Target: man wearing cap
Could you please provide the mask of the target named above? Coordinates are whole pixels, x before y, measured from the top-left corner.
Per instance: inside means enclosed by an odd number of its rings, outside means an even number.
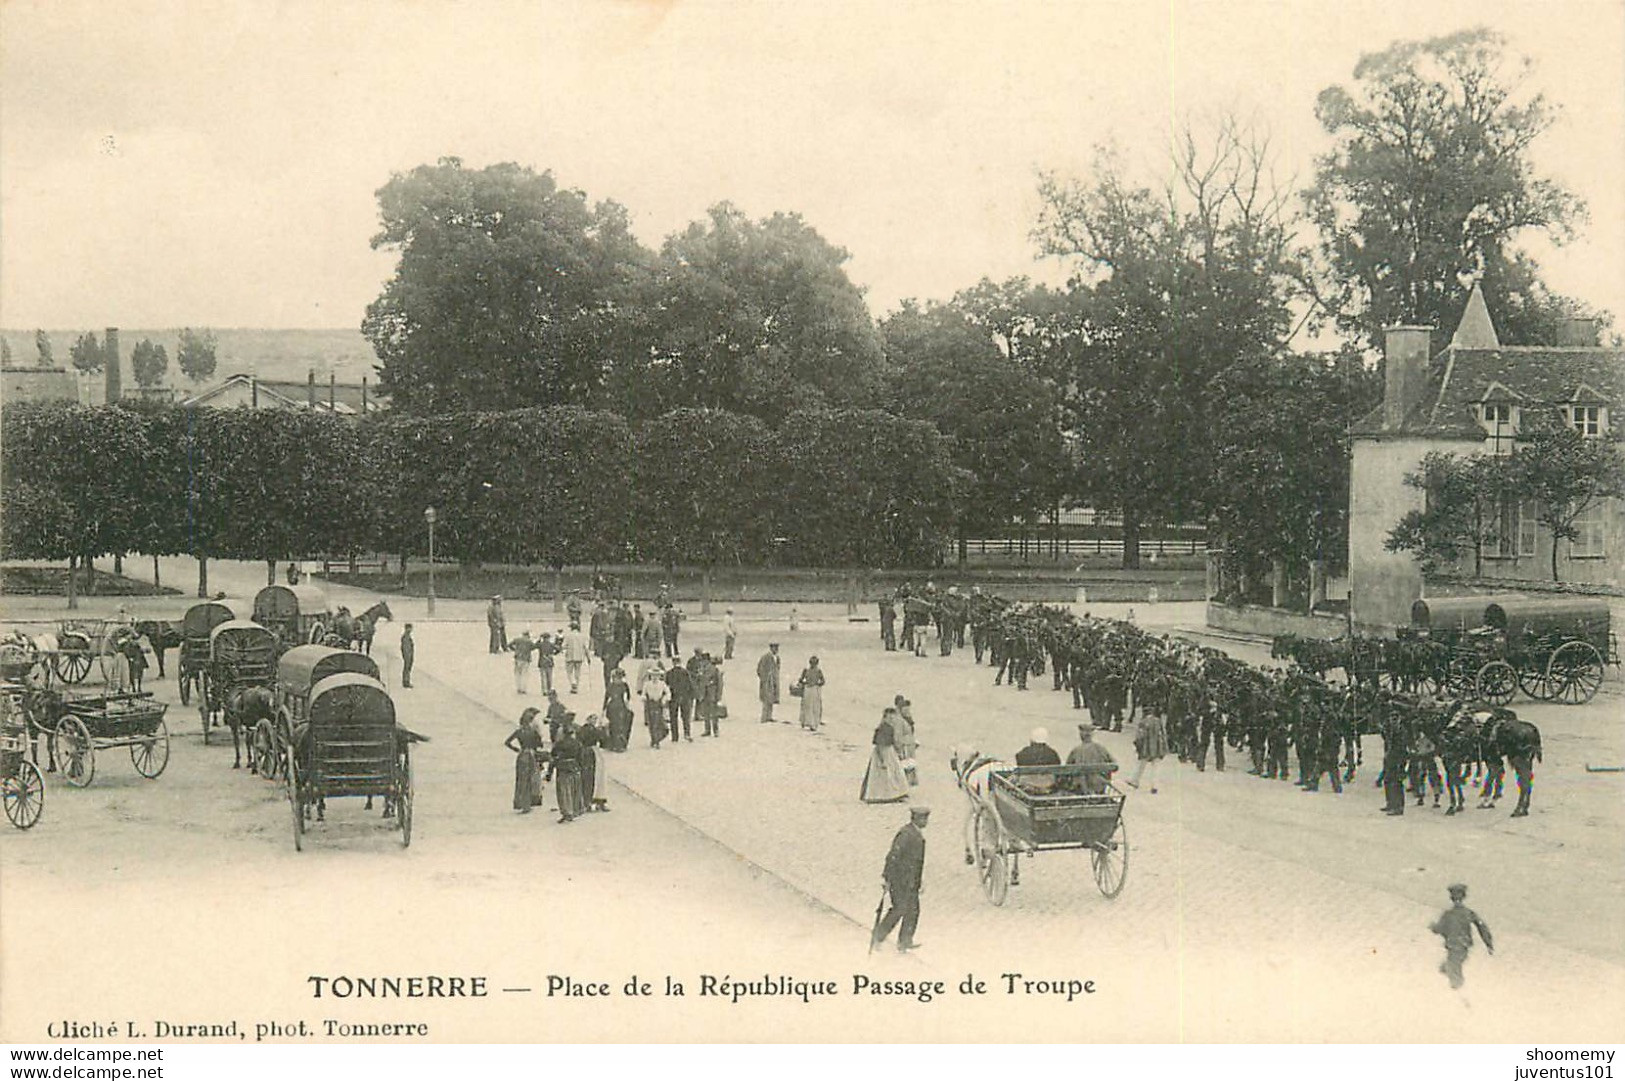
[[[487,611],[487,619],[489,634],[489,653],[494,655],[506,651],[508,647],[505,631],[505,619],[502,608],[502,596],[495,595],[491,598]]]
[[[1029,744],[1016,753],[1015,760],[1018,767],[1049,766],[1059,766],[1062,761],[1057,751],[1049,745],[1047,728],[1039,727],[1031,731]],[[1019,781],[1025,788],[1036,793],[1048,793],[1054,788],[1054,775],[1049,773],[1022,774]]]
[[[887,855],[883,871],[883,883],[890,899],[890,909],[875,927],[872,937],[871,948],[886,940],[894,927],[901,923],[897,948],[902,953],[921,945],[913,940],[919,918],[925,856],[925,842],[923,831],[928,822],[930,811],[927,807],[917,806],[910,809],[910,822],[897,832]]]
[[[773,708],[781,699],[779,646],[777,642],[769,643],[769,651],[759,659],[757,669],[759,684],[759,698],[761,705],[761,723],[770,723],[774,721]]]
[[[530,631],[527,627],[511,644],[513,659],[514,677],[516,692],[521,695],[526,694],[534,647]]]
[[[1430,930],[1444,939],[1446,957],[1439,970],[1447,976],[1452,988],[1459,989],[1464,985],[1463,965],[1473,944],[1473,929],[1476,927],[1487,951],[1493,955],[1494,949],[1490,930],[1481,918],[1463,903],[1468,887],[1460,883],[1449,885],[1448,890],[1452,903],[1431,926]]]
[[[1066,760],[1067,766],[1082,767],[1067,777],[1067,787],[1085,794],[1104,794],[1110,777],[1119,766],[1108,750],[1092,738],[1096,728],[1090,723],[1084,722],[1077,725],[1080,738],[1080,744],[1071,750]]]

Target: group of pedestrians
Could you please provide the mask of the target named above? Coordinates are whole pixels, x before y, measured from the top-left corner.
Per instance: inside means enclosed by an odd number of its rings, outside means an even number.
[[[596,713],[578,724],[573,712],[563,709],[554,692],[546,719],[550,730],[547,742],[536,722],[542,711],[532,706],[522,711],[518,726],[503,743],[516,754],[513,809],[525,815],[545,804],[546,785],[553,783],[560,824],[570,823],[589,812],[608,812],[608,771],[603,749],[607,734]]]

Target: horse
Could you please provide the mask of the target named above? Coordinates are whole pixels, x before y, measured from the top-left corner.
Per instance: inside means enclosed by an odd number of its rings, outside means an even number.
[[[249,746],[249,767],[251,772],[258,772],[253,752],[252,733],[260,720],[274,721],[276,717],[275,697],[269,688],[261,686],[243,686],[228,692],[224,706],[224,722],[231,728],[235,759],[232,769],[242,768],[242,748],[245,741]],[[245,727],[250,734],[247,740],[241,739],[241,732]]]
[[[950,762],[957,785],[967,799],[967,815],[963,826],[964,856],[967,865],[976,865],[976,856],[974,849],[974,823],[979,811],[984,808],[994,814],[989,773],[1007,764],[1001,760],[984,755],[968,744],[955,747]]]
[[[379,601],[354,618],[346,646],[370,656],[377,621],[381,619],[393,622],[393,616],[386,602]]]
[[[1520,795],[1511,817],[1528,816],[1532,791],[1533,763],[1542,759],[1541,737],[1537,725],[1518,718],[1516,712],[1500,707],[1487,707],[1474,711],[1473,718],[1478,730],[1479,758],[1487,768],[1478,805],[1480,809],[1492,809],[1502,794],[1506,765],[1509,760],[1516,775]]]
[[[134,625],[137,634],[146,638],[151,645],[155,658],[159,678],[166,677],[165,658],[167,650],[181,646],[183,639],[180,625],[171,621],[137,621]]]

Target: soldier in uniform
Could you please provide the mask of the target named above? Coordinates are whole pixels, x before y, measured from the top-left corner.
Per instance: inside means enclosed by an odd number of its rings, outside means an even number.
[[[1452,884],[1447,888],[1452,903],[1431,926],[1430,930],[1444,939],[1446,957],[1439,970],[1448,977],[1451,988],[1460,989],[1464,983],[1463,965],[1473,944],[1473,929],[1476,928],[1489,954],[1493,955],[1494,951],[1492,935],[1486,923],[1471,909],[1464,905],[1467,888],[1464,884]]]
[[[896,637],[896,606],[891,597],[882,597],[879,602],[879,615],[881,627],[881,637],[885,651],[896,651],[897,646]]]
[[[1381,731],[1383,742],[1383,767],[1382,780],[1385,797],[1384,813],[1393,816],[1403,816],[1405,808],[1405,795],[1404,786],[1409,759],[1407,713],[1400,701],[1392,699],[1384,704]]]
[[[920,896],[923,889],[923,872],[925,857],[925,840],[922,832],[928,823],[930,812],[928,807],[917,806],[910,809],[910,822],[897,832],[886,858],[882,878],[890,903],[890,909],[876,925],[872,934],[871,949],[884,942],[894,928],[901,924],[897,947],[900,953],[912,950],[920,945],[914,938],[920,914]]]

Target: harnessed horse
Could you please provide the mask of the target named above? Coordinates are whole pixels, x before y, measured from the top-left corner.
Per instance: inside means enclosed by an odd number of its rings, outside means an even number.
[[[260,720],[275,721],[276,708],[274,695],[269,688],[261,686],[247,686],[235,689],[227,695],[224,706],[224,721],[231,728],[234,751],[233,769],[241,768],[243,740],[240,733],[246,727],[251,734]],[[250,746],[249,767],[251,772],[257,772],[252,746]]]

